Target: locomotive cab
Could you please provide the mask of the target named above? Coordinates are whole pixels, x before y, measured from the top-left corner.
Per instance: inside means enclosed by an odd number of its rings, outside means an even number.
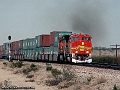
[[[76,63],[83,62],[91,63],[92,61],[91,57],[92,49],[92,37],[90,35],[86,34],[73,34],[70,38],[71,50],[72,58],[72,62]]]

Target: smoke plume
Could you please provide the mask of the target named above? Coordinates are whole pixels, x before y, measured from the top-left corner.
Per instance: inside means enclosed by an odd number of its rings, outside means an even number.
[[[93,38],[93,44],[98,45],[102,44],[101,43],[101,41],[103,42],[105,40],[107,31],[106,32],[106,28],[105,24],[106,25],[104,21],[103,14],[105,12],[103,12],[99,10],[101,8],[97,8],[97,9],[92,7],[88,7],[88,8],[77,9],[73,16],[72,17],[71,23],[72,25],[72,30],[76,32],[80,32],[90,34]]]

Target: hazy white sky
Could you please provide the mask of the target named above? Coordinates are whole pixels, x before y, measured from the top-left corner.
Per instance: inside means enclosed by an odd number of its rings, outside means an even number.
[[[28,38],[32,38],[38,35],[43,34],[49,34],[49,32],[56,30],[61,30],[70,31],[78,33],[87,33],[93,36],[93,46],[105,46],[109,47],[111,43],[112,44],[120,44],[120,17],[120,0],[0,0],[0,38],[0,45],[6,42],[8,42],[8,35],[12,35],[12,41],[14,41]]]

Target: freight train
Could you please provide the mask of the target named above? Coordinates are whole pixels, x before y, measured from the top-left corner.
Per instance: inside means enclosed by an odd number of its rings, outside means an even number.
[[[4,44],[0,46],[0,55],[1,57],[6,55],[7,57],[10,54],[11,58],[11,59],[28,60],[35,60],[42,61],[53,62],[51,61],[60,62],[68,62],[79,63],[84,62],[91,63],[92,61],[91,57],[92,53],[92,37],[88,34],[84,34],[82,33],[78,34],[66,31],[53,31],[49,33],[51,34],[44,34],[38,35],[33,38],[29,38],[21,40],[11,42],[10,45],[10,52],[9,51],[9,43],[4,43]]]

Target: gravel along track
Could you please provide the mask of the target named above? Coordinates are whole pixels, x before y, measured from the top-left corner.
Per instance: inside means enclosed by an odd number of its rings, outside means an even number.
[[[61,70],[64,68],[68,68],[73,72],[71,73],[75,73],[77,80],[76,78],[76,82],[80,82],[79,83],[75,85],[72,86],[76,87],[77,87],[76,85],[77,85],[81,88],[80,90],[112,90],[115,84],[116,84],[116,86],[120,88],[120,70],[107,69],[106,67],[106,69],[102,68],[91,67],[87,66],[70,65],[68,64],[61,64],[51,63],[52,67]],[[46,68],[45,70],[46,66],[46,63],[38,62],[29,62],[25,61],[24,63],[29,63],[29,64],[33,63],[37,65],[41,65],[39,66],[43,67],[44,75],[46,72],[45,73]],[[73,89],[73,87],[71,86],[70,88],[64,89],[62,90],[78,90],[80,89]],[[91,80],[89,84],[88,83],[87,79],[90,78]],[[70,89],[71,87],[72,89]]]
[[[91,81],[89,85],[88,86],[84,85],[84,87],[81,86],[82,89],[80,90],[84,89],[82,90],[112,90],[115,84],[116,84],[116,86],[120,88],[120,70],[107,69],[101,68],[92,67],[84,66],[71,65],[61,64],[51,63],[52,67],[62,70],[64,68],[68,68],[72,70],[76,74],[77,78],[77,82],[84,83],[88,81],[85,79],[90,78],[91,78]],[[46,63],[42,63],[35,62],[33,63],[38,64],[45,67],[46,65]],[[67,88],[66,90],[68,90]],[[71,90],[70,88],[69,90]]]

